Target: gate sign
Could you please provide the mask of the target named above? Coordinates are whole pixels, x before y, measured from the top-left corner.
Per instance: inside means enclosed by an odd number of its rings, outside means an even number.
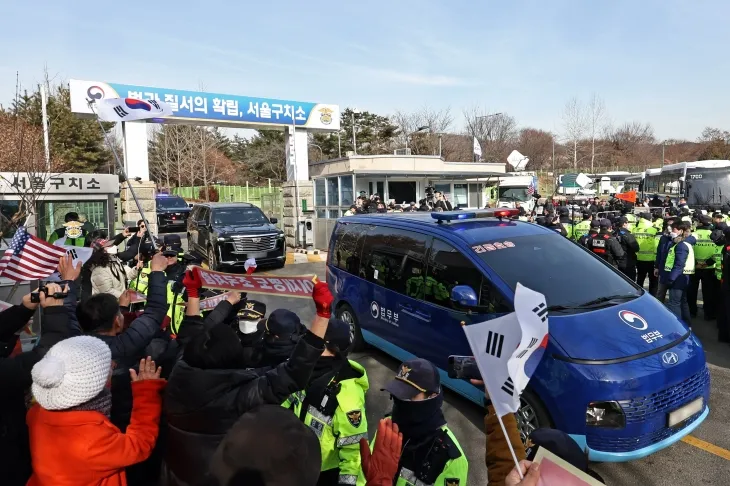
[[[315,131],[337,131],[340,127],[340,111],[338,105],[252,97],[142,86],[71,79],[70,85],[71,112],[82,115],[94,115],[86,101],[90,99],[97,101],[114,98],[128,98],[140,100],[155,100],[163,102],[170,106],[175,121],[208,125],[247,127],[297,126]],[[165,116],[152,121],[165,121]]]

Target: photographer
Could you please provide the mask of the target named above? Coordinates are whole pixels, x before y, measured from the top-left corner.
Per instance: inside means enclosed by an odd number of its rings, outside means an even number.
[[[448,201],[441,191],[436,191],[434,194],[435,198],[434,209],[439,208],[444,211],[452,211],[453,207],[450,201]]]
[[[2,390],[0,397],[0,462],[0,468],[3,472],[3,485],[12,486],[25,485],[31,474],[31,463],[28,432],[26,425],[25,391],[32,383],[31,371],[33,367],[53,345],[69,337],[80,334],[80,330],[69,322],[68,314],[63,306],[63,297],[57,298],[52,296],[61,294],[62,290],[58,284],[49,283],[44,290],[35,295],[39,298],[31,298],[31,294],[25,295],[20,305],[16,305],[0,312],[0,341],[2,350],[0,354],[0,383]],[[9,357],[19,337],[15,333],[28,323],[39,306],[43,308],[44,318],[42,336],[33,350]],[[71,260],[71,256],[65,256],[61,259]]]

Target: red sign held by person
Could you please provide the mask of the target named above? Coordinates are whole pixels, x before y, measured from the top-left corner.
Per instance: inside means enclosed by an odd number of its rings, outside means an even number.
[[[311,275],[307,276],[254,276],[224,273],[196,267],[192,270],[197,273],[206,289],[235,290],[248,293],[273,294],[292,297],[311,298],[314,285]]]

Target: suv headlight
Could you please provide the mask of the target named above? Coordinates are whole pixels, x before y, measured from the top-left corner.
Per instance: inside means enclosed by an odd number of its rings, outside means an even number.
[[[227,237],[218,237],[217,240],[219,242],[226,242],[231,241],[231,238]]]
[[[598,402],[590,402],[586,410],[586,425],[591,426],[607,428],[625,428],[625,415],[619,403],[615,401],[600,401]]]

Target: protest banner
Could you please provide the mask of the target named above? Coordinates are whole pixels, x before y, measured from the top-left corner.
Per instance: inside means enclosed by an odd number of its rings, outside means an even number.
[[[597,480],[546,449],[540,446],[532,462],[540,464],[540,477],[537,484],[539,486],[598,486],[604,484]]]
[[[314,285],[312,276],[254,276],[226,273],[195,267],[194,271],[198,274],[205,288],[229,291],[233,290],[257,294],[272,294],[282,296],[305,298],[311,298]]]

